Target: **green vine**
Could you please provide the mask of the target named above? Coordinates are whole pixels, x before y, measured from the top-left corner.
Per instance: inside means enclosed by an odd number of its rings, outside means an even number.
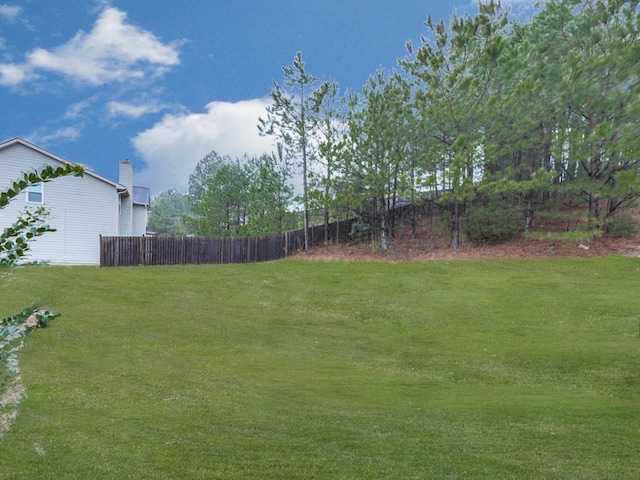
[[[15,407],[20,400],[24,389],[20,382],[17,352],[23,348],[26,336],[35,329],[46,327],[58,314],[49,311],[37,305],[32,305],[12,315],[0,319],[0,435],[5,431],[16,414]],[[0,267],[9,268],[16,266],[23,260],[29,250],[30,242],[42,235],[55,230],[44,222],[49,212],[45,207],[24,211],[13,224],[0,233]],[[10,201],[31,185],[49,181],[59,177],[72,175],[81,177],[85,169],[77,165],[67,164],[61,167],[45,166],[38,170],[25,173],[8,188],[0,193],[0,209],[6,207]]]

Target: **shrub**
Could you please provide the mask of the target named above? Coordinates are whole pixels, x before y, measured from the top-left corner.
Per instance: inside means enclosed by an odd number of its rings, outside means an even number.
[[[463,231],[469,240],[476,243],[484,243],[493,244],[505,242],[518,233],[520,229],[520,225],[519,216],[516,210],[510,205],[499,202],[492,202],[481,206],[474,206],[469,209],[464,218]]]
[[[609,219],[606,224],[606,230],[608,234],[615,238],[628,238],[638,234],[638,225],[634,219],[628,214],[623,214],[616,216]]]
[[[350,230],[349,235],[351,239],[355,241],[359,241],[369,237],[370,231],[370,225],[361,220],[358,220],[352,224]]]

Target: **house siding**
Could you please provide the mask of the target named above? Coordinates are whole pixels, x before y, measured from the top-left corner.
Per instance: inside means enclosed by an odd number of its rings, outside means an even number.
[[[120,207],[119,232],[119,235],[124,236],[132,236],[132,206],[131,197],[128,195],[123,195],[119,197]]]
[[[118,235],[119,219],[119,201],[115,186],[86,173],[82,178],[76,177],[66,177],[55,179],[44,184],[43,194],[45,207],[51,212],[46,222],[58,231],[48,233],[32,242],[27,261],[46,261],[56,264],[99,264],[100,250],[99,235],[109,236]],[[5,189],[24,172],[47,165],[60,166],[59,162],[37,151],[20,144],[16,144],[0,151],[0,188]],[[0,227],[5,228],[13,223],[26,207],[37,207],[37,204],[26,203],[26,195],[22,193],[0,212]]]
[[[133,230],[133,175],[133,168],[131,164],[128,160],[122,160],[119,165],[119,183],[125,187],[128,193],[120,197],[120,220],[119,231],[121,236],[130,236],[134,235]]]
[[[142,236],[146,235],[146,231],[148,216],[148,208],[144,205],[139,205],[133,204],[133,215],[132,236]]]

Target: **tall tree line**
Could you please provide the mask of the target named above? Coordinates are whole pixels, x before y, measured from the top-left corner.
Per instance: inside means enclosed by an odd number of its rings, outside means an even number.
[[[274,221],[269,212],[282,219],[299,204],[304,212],[302,225],[308,230],[310,210],[320,212],[317,220],[327,224],[334,218],[357,215],[374,230],[383,249],[394,239],[398,206],[433,202],[445,224],[453,248],[465,238],[481,240],[543,227],[546,221],[571,212],[574,225],[584,225],[585,235],[596,235],[615,226],[621,212],[640,197],[638,170],[640,163],[640,42],[638,1],[552,0],[541,3],[526,23],[495,2],[479,3],[477,15],[453,15],[448,22],[427,19],[419,45],[407,44],[407,53],[393,72],[376,71],[360,92],[341,92],[334,81],[321,82],[308,72],[299,51],[290,66],[283,67],[283,83],[274,83],[267,117],[258,121],[261,134],[273,136],[279,153],[253,161],[226,161],[208,173],[202,164],[194,173],[189,193],[201,234],[228,232],[235,235],[288,227],[291,223]],[[295,203],[290,184],[296,174],[303,182],[302,196]],[[222,218],[213,217],[207,209],[212,204],[228,206]],[[224,199],[215,197],[217,185],[224,185]],[[269,227],[251,229],[264,218]],[[259,196],[273,187],[272,195]],[[508,228],[497,233],[496,226]]]

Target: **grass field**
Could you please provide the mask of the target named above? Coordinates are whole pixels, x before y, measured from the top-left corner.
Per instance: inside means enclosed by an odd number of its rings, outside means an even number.
[[[10,283],[0,289],[0,302],[4,314],[38,299],[62,314],[49,329],[32,334],[20,359],[27,396],[10,431],[0,441],[0,479],[636,479],[640,470],[640,294],[640,258],[613,257],[596,259],[561,259],[518,261],[446,261],[417,264],[329,263],[294,260],[248,265],[102,269],[87,267],[30,267],[16,271]]]

